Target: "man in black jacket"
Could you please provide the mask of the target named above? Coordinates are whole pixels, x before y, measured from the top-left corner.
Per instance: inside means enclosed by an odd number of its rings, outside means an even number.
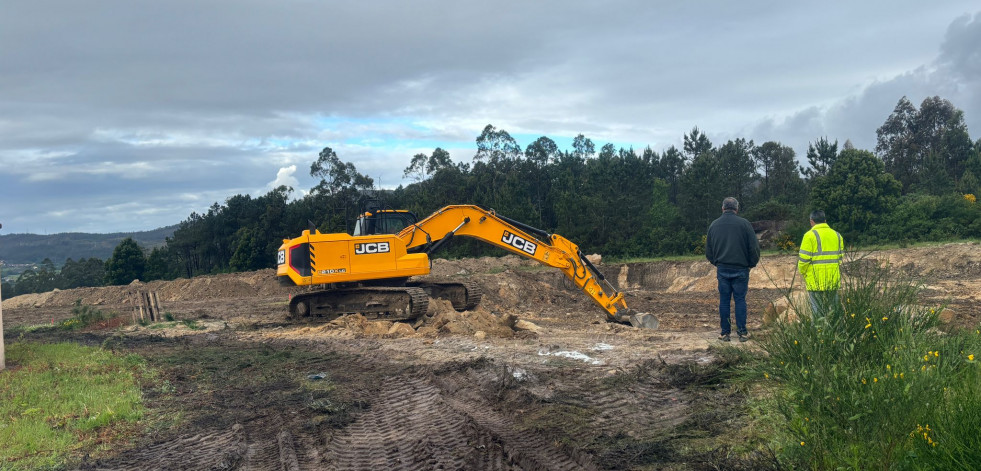
[[[718,288],[720,295],[719,311],[721,332],[719,339],[723,341],[729,341],[731,332],[730,315],[730,300],[734,298],[737,333],[741,342],[749,339],[746,326],[747,312],[746,298],[750,269],[756,266],[760,256],[759,243],[751,224],[744,218],[737,216],[739,205],[735,198],[728,197],[723,200],[722,207],[723,214],[710,225],[707,233],[705,253],[707,258],[717,269]]]

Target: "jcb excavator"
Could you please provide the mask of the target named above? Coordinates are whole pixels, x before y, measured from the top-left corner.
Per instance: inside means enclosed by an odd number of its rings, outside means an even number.
[[[360,313],[370,319],[409,320],[418,318],[426,313],[430,296],[449,300],[457,311],[469,310],[479,305],[482,292],[474,282],[413,282],[410,277],[430,274],[430,255],[457,235],[471,237],[558,269],[608,313],[607,320],[655,330],[659,321],[651,314],[635,312],[626,306],[623,297],[585,257],[576,245],[562,236],[531,227],[475,205],[450,205],[419,221],[408,211],[370,208],[358,216],[352,236],[346,233],[323,234],[315,229],[304,230],[300,237],[285,240],[279,249],[277,275],[282,283],[303,286],[324,285],[324,289],[295,295],[290,299],[289,312],[291,317],[319,316],[329,320],[345,314]]]

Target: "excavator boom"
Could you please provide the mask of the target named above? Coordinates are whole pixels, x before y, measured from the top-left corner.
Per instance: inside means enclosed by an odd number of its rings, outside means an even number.
[[[473,205],[451,205],[443,208],[415,224],[408,226],[397,235],[405,244],[408,251],[429,245],[429,253],[456,235],[472,237],[522,256],[533,259],[544,265],[557,268],[581,290],[606,311],[611,320],[651,329],[657,328],[658,321],[653,315],[635,312],[627,307],[623,297],[606,279],[604,275],[586,259],[576,244],[557,234],[551,234],[497,214],[493,211]],[[606,288],[599,282],[605,282]]]

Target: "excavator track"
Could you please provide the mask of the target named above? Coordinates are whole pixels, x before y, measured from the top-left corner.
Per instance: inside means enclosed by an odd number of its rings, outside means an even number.
[[[427,313],[429,298],[427,292],[421,287],[366,287],[326,290],[294,295],[289,303],[289,314],[292,319],[314,318],[329,321],[346,314],[360,314],[371,320],[383,320],[396,321],[417,319]]]
[[[475,282],[468,280],[457,282],[435,282],[431,281],[413,282],[408,283],[409,286],[423,288],[430,297],[449,300],[452,304],[454,309],[461,312],[471,310],[478,306],[482,298],[483,293],[481,288]]]

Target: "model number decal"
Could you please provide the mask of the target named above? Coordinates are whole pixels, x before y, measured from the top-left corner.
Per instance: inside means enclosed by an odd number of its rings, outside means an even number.
[[[281,265],[286,263],[286,259],[285,250],[279,250],[277,256],[277,265]]]
[[[339,269],[330,269],[320,270],[319,273],[325,275],[335,274],[340,273],[346,273],[346,268],[341,268]]]
[[[365,254],[386,253],[390,252],[390,246],[389,242],[374,242],[372,243],[367,243],[355,244],[355,254]]]
[[[502,242],[525,252],[534,256],[537,249],[537,244],[528,241],[521,237],[504,230]]]

